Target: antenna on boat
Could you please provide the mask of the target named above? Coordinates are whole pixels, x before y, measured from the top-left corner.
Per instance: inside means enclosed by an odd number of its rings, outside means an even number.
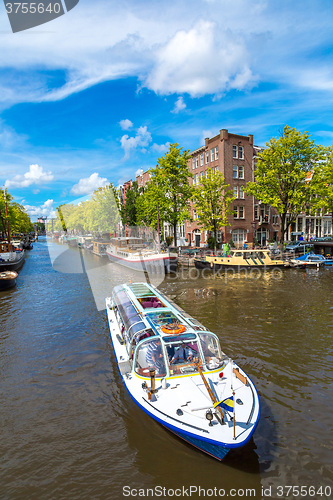
[[[231,390],[233,398],[233,439],[236,440],[236,427],[235,408],[235,392],[233,386],[233,379],[234,375],[233,368],[233,362],[231,358],[229,358],[229,360],[231,368]]]
[[[6,187],[4,191],[4,196],[5,212],[6,216],[7,230],[7,237],[9,245],[10,245],[11,241],[10,236],[9,221],[7,207],[7,198]]]

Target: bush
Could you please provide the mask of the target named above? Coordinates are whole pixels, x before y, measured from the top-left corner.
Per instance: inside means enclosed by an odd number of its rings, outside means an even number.
[[[215,238],[213,236],[209,236],[207,240],[208,248],[214,250],[215,246]]]

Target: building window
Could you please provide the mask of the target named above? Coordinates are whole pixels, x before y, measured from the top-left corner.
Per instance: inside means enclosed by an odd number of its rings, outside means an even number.
[[[200,184],[199,183],[199,174],[196,174],[196,185]]]
[[[192,168],[194,171],[195,167],[195,158],[192,158]]]
[[[238,158],[238,149],[236,145],[233,145],[233,158]]]
[[[240,199],[244,199],[245,198],[245,194],[243,186],[240,186],[239,189],[239,197]]]
[[[196,220],[197,218],[197,212],[195,208],[193,211],[193,220]]]
[[[238,198],[238,186],[234,186],[233,189],[233,194],[236,199]]]
[[[238,158],[240,159],[244,159],[244,148],[243,146],[239,146],[238,149]]]
[[[244,179],[244,166],[240,166],[234,165],[233,168],[233,178],[236,179]]]
[[[215,159],[215,150],[213,149],[211,149],[211,161],[212,163]]]
[[[196,160],[196,168],[198,168],[199,161],[199,157],[197,155]]]
[[[232,239],[234,243],[237,247],[242,246],[246,240],[246,231],[243,229],[234,229],[232,233]]]
[[[259,207],[258,205],[254,205],[254,219],[257,220],[259,219]]]
[[[244,219],[245,217],[245,210],[244,206],[234,206],[234,219]]]
[[[218,158],[218,147],[219,146],[215,147],[215,160],[219,159]]]
[[[205,155],[201,154],[200,159],[200,165],[203,166],[204,162],[204,156]]]
[[[210,163],[209,162],[209,152],[207,149],[206,154],[206,164]]]

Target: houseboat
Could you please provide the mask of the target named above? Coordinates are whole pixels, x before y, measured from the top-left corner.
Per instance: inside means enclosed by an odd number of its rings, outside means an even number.
[[[258,423],[260,412],[260,403],[257,391],[253,383],[245,372],[221,350],[218,337],[154,287],[146,283],[116,285],[110,297],[106,298],[106,307],[108,323],[115,356],[124,385],[135,403],[151,417],[176,435],[200,450],[221,461],[229,450],[242,447],[251,439]]]
[[[281,259],[275,259],[271,257],[269,250],[263,249],[232,249],[226,256],[214,255],[207,255],[201,258],[195,258],[194,262],[196,269],[204,269],[206,268],[216,270],[232,268],[240,270],[252,268],[261,268],[265,269],[288,266],[288,262]]]
[[[24,250],[17,250],[13,247],[12,243],[4,242],[0,242],[0,272],[5,271],[16,271],[20,269],[23,265],[25,260],[25,255]]]
[[[110,260],[129,268],[139,271],[149,271],[161,273],[162,272],[175,272],[177,268],[178,256],[176,252],[172,253],[159,251],[153,247],[149,248],[142,238],[130,237],[118,237],[116,238],[112,238],[110,243],[107,247],[106,252]]]

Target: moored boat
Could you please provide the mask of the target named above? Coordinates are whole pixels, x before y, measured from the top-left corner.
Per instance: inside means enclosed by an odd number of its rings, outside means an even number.
[[[15,250],[11,243],[5,242],[0,242],[0,272],[5,271],[16,271],[20,269],[23,265],[25,260],[25,255],[24,250],[20,251],[15,251]]]
[[[18,275],[17,272],[13,271],[0,271],[0,291],[6,290],[15,286],[16,284],[16,279]]]
[[[287,267],[289,263],[281,259],[272,258],[269,250],[261,249],[233,249],[226,256],[216,255],[207,255],[201,258],[195,258],[194,261],[196,268],[201,269],[212,269],[216,270],[232,268],[241,270],[242,269],[258,268],[267,269],[279,267]]]
[[[143,283],[115,286],[111,297],[106,298],[106,309],[111,338],[116,359],[125,387],[138,406],[150,416],[182,439],[221,461],[230,449],[241,447],[250,440],[258,423],[260,412],[260,402],[255,386],[242,369],[222,352],[217,336],[211,332],[151,285]]]
[[[303,268],[314,267],[320,267],[326,265],[333,265],[333,259],[325,258],[324,256],[315,254],[311,252],[306,253],[306,254],[294,259],[291,259],[290,262],[293,267]]]
[[[107,247],[106,252],[108,258],[112,261],[134,270],[141,271],[171,272],[175,272],[177,268],[178,256],[176,252],[165,252],[159,251],[153,247],[149,248],[144,242],[143,238],[129,237],[118,237],[116,238],[112,238],[110,243]]]

